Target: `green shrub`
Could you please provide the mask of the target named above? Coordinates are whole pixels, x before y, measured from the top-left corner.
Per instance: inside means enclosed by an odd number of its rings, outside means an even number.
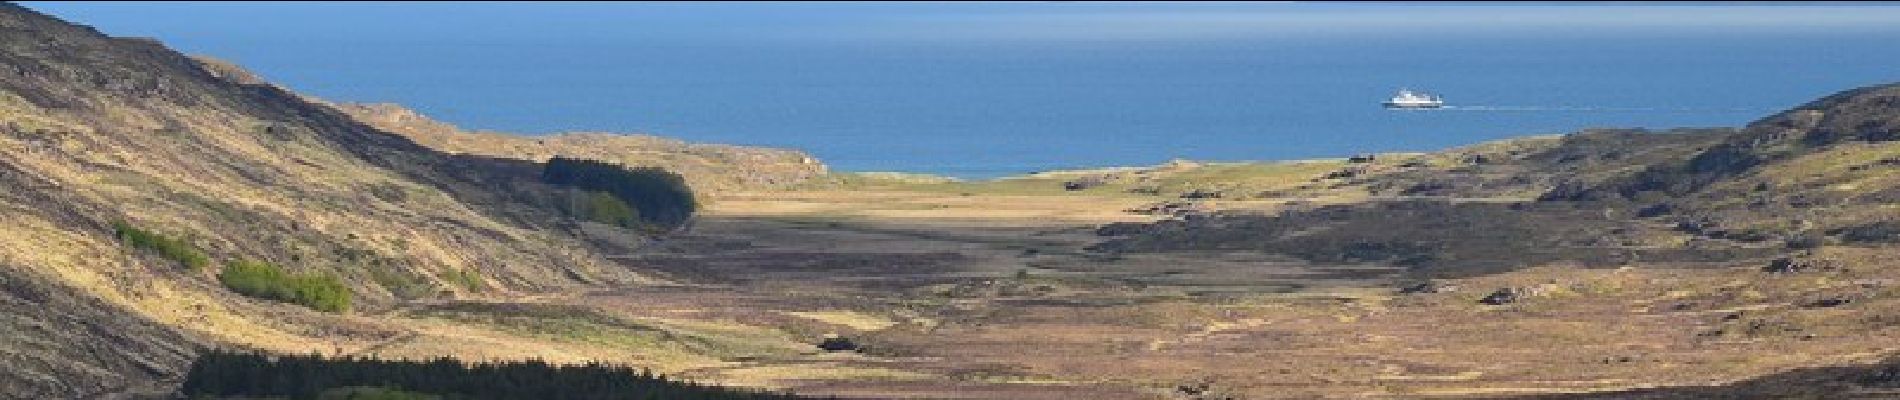
[[[624,227],[631,227],[636,226],[641,222],[638,212],[624,202],[610,194],[602,192],[590,192],[588,196],[588,217],[593,220]]]
[[[421,277],[407,273],[400,269],[383,263],[374,263],[363,268],[367,270],[371,279],[397,297],[403,299],[416,299],[434,294],[435,286]]]
[[[134,248],[154,251],[163,257],[177,262],[192,270],[200,270],[210,264],[210,258],[203,252],[185,241],[164,236],[157,233],[141,229],[122,221],[113,223],[116,236],[125,244]]]
[[[574,189],[567,194],[567,198],[560,207],[567,215],[590,221],[627,228],[636,228],[641,226],[643,221],[638,210],[610,193],[578,189]]]
[[[234,291],[248,296],[277,299],[289,298],[292,294],[284,283],[288,281],[284,272],[275,266],[270,264],[245,260],[228,263],[218,277],[220,282]]]
[[[486,287],[478,273],[472,270],[467,269],[451,270],[445,273],[446,279],[459,285],[472,292],[480,292]]]
[[[351,302],[351,292],[336,277],[326,274],[315,274],[293,275],[272,264],[261,262],[243,260],[228,263],[219,276],[221,283],[236,292],[248,296],[287,302],[326,312],[342,312],[349,309]]]

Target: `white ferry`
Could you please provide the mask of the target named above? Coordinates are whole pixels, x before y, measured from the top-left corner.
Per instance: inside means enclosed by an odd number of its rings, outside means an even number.
[[[1406,89],[1401,89],[1398,93],[1389,100],[1383,103],[1386,108],[1393,109],[1429,109],[1440,108],[1444,106],[1444,101],[1439,96],[1421,92],[1416,92]]]

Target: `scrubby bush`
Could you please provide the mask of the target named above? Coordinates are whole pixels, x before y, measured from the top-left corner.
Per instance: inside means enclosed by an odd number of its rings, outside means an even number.
[[[351,304],[351,292],[336,277],[326,274],[307,274],[293,275],[272,264],[247,260],[228,263],[218,277],[222,284],[236,292],[248,296],[287,302],[326,312],[342,312],[348,310]]]
[[[486,286],[478,273],[472,270],[465,269],[447,271],[443,277],[448,280],[457,284],[470,291],[478,292],[483,290]]]
[[[634,228],[638,227],[644,222],[640,217],[639,211],[613,195],[605,192],[582,190],[577,189],[570,193],[566,202],[561,205],[563,211],[572,216],[587,220],[615,226]]]
[[[435,286],[422,278],[386,264],[374,264],[364,266],[363,270],[368,271],[369,278],[398,298],[405,299],[416,299],[434,294]]]
[[[1823,247],[1826,243],[1826,237],[1818,232],[1801,232],[1790,237],[1785,240],[1785,247],[1791,249],[1813,249]]]
[[[647,223],[667,227],[682,225],[696,210],[698,205],[692,190],[679,175],[658,168],[644,167],[630,168],[597,161],[555,157],[548,162],[543,171],[543,181],[550,184],[572,187],[607,194],[624,205],[631,206],[631,218]],[[612,210],[613,204],[603,202],[598,209],[606,212],[599,217],[610,219],[630,216]],[[588,203],[595,202],[591,196]]]
[[[1900,242],[1900,222],[1894,221],[1881,221],[1871,223],[1834,229],[1828,233],[1840,235],[1843,241],[1851,243],[1891,243]]]
[[[200,270],[210,264],[210,258],[203,252],[185,241],[168,237],[157,233],[141,229],[124,222],[115,222],[113,226],[117,237],[125,244],[132,247],[156,252],[164,258],[176,261],[188,268],[194,270]]]

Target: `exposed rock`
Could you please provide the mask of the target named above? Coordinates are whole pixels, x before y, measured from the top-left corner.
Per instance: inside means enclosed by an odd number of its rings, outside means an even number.
[[[1835,271],[1844,269],[1844,263],[1837,260],[1827,259],[1800,259],[1784,257],[1773,260],[1766,266],[1762,268],[1763,272],[1775,274],[1790,274],[1808,272]]]
[[[1875,222],[1842,227],[1829,230],[1827,234],[1840,236],[1841,240],[1848,243],[1900,243],[1900,222],[1892,221],[1879,221]]]
[[[1216,189],[1206,189],[1197,189],[1181,194],[1179,198],[1190,199],[1216,199],[1224,197],[1224,191]]]
[[[1126,210],[1123,210],[1130,213],[1146,215],[1158,215],[1182,217],[1201,214],[1206,211],[1204,207],[1197,203],[1181,201],[1171,201],[1169,202],[1161,202]]]
[[[1804,307],[1817,308],[1836,307],[1853,303],[1854,299],[1847,297],[1827,297],[1807,302],[1801,305]]]
[[[1426,182],[1418,183],[1401,190],[1398,194],[1410,196],[1433,195],[1441,196],[1451,194],[1451,191],[1459,187],[1449,182],[1439,181],[1428,181]]]
[[[1097,228],[1095,233],[1100,236],[1124,236],[1138,234],[1146,231],[1150,225],[1145,223],[1131,222],[1116,222],[1103,225]]]
[[[1063,182],[1063,186],[1065,190],[1074,191],[1086,190],[1092,188],[1105,185],[1110,182],[1110,178],[1105,176],[1096,175],[1092,176],[1087,176]]]
[[[206,71],[219,78],[241,85],[268,85],[271,83],[242,67],[224,60],[202,55],[195,55],[190,57],[199,63]]]
[[[1817,232],[1807,231],[1809,232],[1801,232],[1790,236],[1785,239],[1784,247],[1791,249],[1813,249],[1823,247],[1827,242],[1827,237]]]
[[[1150,185],[1145,186],[1140,186],[1127,189],[1126,192],[1129,193],[1139,194],[1155,196],[1161,194],[1161,187]]]
[[[853,352],[860,351],[860,346],[849,338],[832,335],[827,335],[816,347],[823,350],[833,352]]]
[[[1174,393],[1179,398],[1186,400],[1238,400],[1244,397],[1216,386],[1214,380],[1205,378],[1193,382],[1177,385]]]
[[[1364,166],[1355,166],[1339,170],[1333,171],[1323,175],[1322,179],[1345,179],[1357,177],[1368,171]]]
[[[1676,211],[1675,205],[1667,203],[1658,203],[1639,209],[1636,213],[1637,218],[1648,218],[1668,215]]]
[[[1424,294],[1457,292],[1461,287],[1454,284],[1450,284],[1434,281],[1429,281],[1406,286],[1399,289],[1399,293],[1404,294]]]
[[[1477,301],[1480,303],[1488,305],[1504,305],[1518,302],[1529,296],[1524,290],[1517,288],[1502,288]]]

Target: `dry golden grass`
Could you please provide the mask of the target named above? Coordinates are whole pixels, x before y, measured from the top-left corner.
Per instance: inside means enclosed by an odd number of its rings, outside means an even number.
[[[878,331],[899,324],[899,322],[888,318],[852,311],[828,310],[826,311],[795,311],[785,313],[791,315],[816,320],[821,322],[845,326],[862,331]]]

